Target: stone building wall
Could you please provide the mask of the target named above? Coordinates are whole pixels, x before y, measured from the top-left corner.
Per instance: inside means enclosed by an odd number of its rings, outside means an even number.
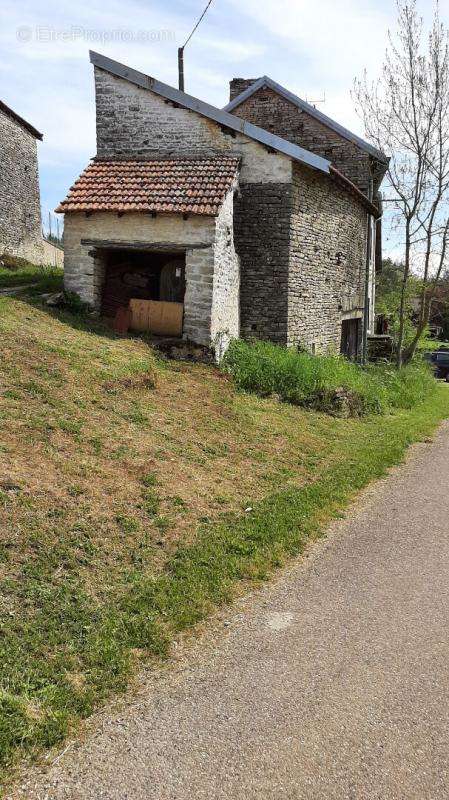
[[[233,100],[251,86],[259,79],[256,78],[235,78],[230,81],[230,95],[229,99],[230,103]]]
[[[288,282],[292,184],[276,183],[243,184],[234,202],[234,225],[236,249],[240,260],[241,279],[240,300],[240,322],[242,337],[255,337],[285,344],[287,340]]]
[[[213,286],[215,259],[219,255],[214,248],[216,241],[216,218],[210,217],[191,216],[185,221],[181,215],[159,215],[155,218],[140,213],[131,213],[118,217],[114,213],[98,212],[87,217],[82,213],[69,213],[65,214],[64,239],[65,267],[65,286],[68,291],[76,292],[82,300],[96,310],[100,310],[105,274],[105,266],[102,257],[94,257],[94,244],[82,244],[83,239],[92,242],[111,242],[115,244],[140,243],[142,249],[157,242],[173,245],[174,251],[185,250],[186,262],[185,268],[186,288],[184,303],[184,336],[200,344],[210,346],[213,314]],[[220,319],[215,311],[215,333],[219,332]]]
[[[290,223],[290,260],[288,294],[288,345],[300,345],[315,352],[340,349],[342,319],[361,318],[363,314],[366,253],[367,212],[357,199],[324,176],[295,165],[292,196],[292,211]]]
[[[361,189],[367,195],[371,170],[371,156],[356,145],[322,123],[270,88],[266,87],[260,89],[234,109],[232,113],[285,139],[327,159]],[[246,81],[237,78],[237,88],[243,91],[250,86],[253,81]],[[231,100],[236,96],[234,88],[231,89]],[[377,189],[380,181],[376,182],[375,189]]]
[[[42,239],[37,153],[37,145],[35,137],[14,119],[0,109],[0,254],[5,253],[30,260],[31,262],[40,263],[44,260],[44,249]]]
[[[105,274],[105,265],[102,256],[94,256],[95,244],[82,244],[83,240],[98,243],[99,251],[101,242],[120,244],[139,243],[142,248],[160,242],[185,251],[185,265],[186,287],[184,302],[184,337],[198,343],[225,349],[231,338],[239,336],[239,262],[234,247],[233,222],[233,190],[226,198],[217,218],[193,216],[186,220],[180,215],[159,215],[155,218],[133,212],[119,217],[110,213],[97,213],[87,216],[82,213],[69,213],[65,215],[64,238],[65,262],[65,286],[68,291],[76,292],[82,300],[96,310],[100,310]]]
[[[362,315],[360,294],[363,287],[367,214],[360,201],[329,178],[268,149],[244,135],[221,130],[220,126],[196,113],[173,105],[151,92],[96,67],[97,125],[98,157],[107,158],[202,157],[224,151],[242,156],[238,190],[228,195],[218,218],[172,215],[125,214],[119,218],[113,213],[67,214],[64,235],[66,267],[66,286],[94,307],[99,308],[105,271],[101,259],[92,256],[92,246],[80,244],[82,239],[140,243],[171,242],[186,250],[185,336],[202,344],[223,343],[233,335],[254,336],[286,344],[299,344],[319,350],[339,349],[342,319]]]
[[[233,338],[238,338],[240,334],[240,265],[234,242],[234,187],[226,197],[216,221],[216,228],[214,248],[214,263],[212,303],[211,339],[219,361]]]
[[[242,134],[223,131],[218,124],[190,110],[178,107],[156,94],[95,66],[95,76],[97,119],[97,157],[102,158],[126,157],[133,158],[189,158],[213,156],[225,150],[231,155],[242,156],[240,179],[242,183],[263,181],[274,182],[291,182],[291,160],[283,154],[268,151],[264,146]]]

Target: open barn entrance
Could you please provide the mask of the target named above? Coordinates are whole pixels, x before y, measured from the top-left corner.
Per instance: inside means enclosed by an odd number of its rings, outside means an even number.
[[[185,251],[156,251],[136,248],[114,247],[109,248],[96,246],[94,253],[95,260],[101,263],[102,285],[101,313],[112,319],[115,330],[123,332],[129,329],[161,336],[182,337],[183,331],[185,285]]]
[[[114,317],[120,307],[128,306],[131,299],[162,301],[169,303],[183,303],[185,291],[185,253],[154,252],[122,249],[101,250],[101,256],[104,263],[104,278],[102,298],[102,313],[106,316]]]

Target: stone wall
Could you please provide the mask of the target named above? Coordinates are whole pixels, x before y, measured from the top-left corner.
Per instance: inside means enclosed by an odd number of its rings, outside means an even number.
[[[255,78],[247,78],[249,79],[241,78],[235,78],[230,81],[230,94],[229,101],[231,102],[236,97],[242,93],[252,85],[259,79]]]
[[[79,295],[81,299],[95,309],[100,311],[105,272],[104,259],[94,256],[94,244],[82,244],[82,240],[99,243],[107,241],[116,244],[141,243],[142,249],[157,242],[185,250],[186,289],[184,301],[184,337],[200,344],[225,349],[231,338],[239,336],[239,262],[234,248],[233,227],[233,189],[228,194],[217,218],[194,216],[185,221],[181,215],[160,215],[155,218],[137,213],[126,214],[119,218],[114,214],[98,213],[87,216],[81,213],[66,214],[64,230],[65,265],[65,288]]]
[[[82,213],[70,213],[65,215],[64,237],[65,269],[65,286],[67,290],[77,293],[81,299],[95,309],[100,311],[105,272],[102,258],[93,256],[93,244],[82,244],[82,240],[97,242],[107,241],[117,244],[140,243],[143,247],[159,242],[166,246],[171,243],[174,249],[184,249],[186,254],[186,282],[184,328],[184,336],[200,344],[211,345],[212,287],[214,270],[216,223],[215,218],[195,216],[186,220],[180,215],[160,215],[155,218],[140,213],[130,213],[118,218],[116,214],[101,212],[87,216]]]
[[[273,181],[278,182],[291,182],[291,160],[283,154],[268,151],[264,146],[242,134],[232,131],[226,132],[216,123],[195,112],[174,105],[147,89],[142,88],[96,67],[95,76],[97,115],[97,155],[101,158],[125,157],[134,158],[203,157],[215,155],[219,152],[226,151],[233,155],[242,156],[241,182]]]
[[[234,188],[228,194],[221,208],[216,221],[216,231],[214,247],[214,265],[211,330],[211,339],[219,361],[232,339],[240,336],[240,266],[234,243]]]
[[[242,336],[266,339],[285,344],[287,339],[288,280],[292,184],[259,183],[241,185],[240,191],[234,202],[234,224],[236,249],[240,260],[241,278],[240,301],[240,323]]]
[[[371,157],[357,146],[320,122],[288,100],[266,86],[260,89],[234,109],[232,113],[257,125],[327,159],[361,189],[367,195],[371,170]],[[238,79],[243,92],[252,83]],[[374,188],[377,189],[380,182],[378,179]]]
[[[64,262],[64,253],[62,248],[45,239],[42,239],[42,262],[44,265],[53,266],[59,268],[63,268]]]
[[[211,346],[211,328],[213,292],[214,258],[213,246],[207,249],[194,249],[186,250],[186,264],[185,268],[186,280],[186,287],[184,301],[184,315],[183,334],[184,338],[190,341],[207,346]]]
[[[35,137],[15,120],[0,110],[0,255],[5,252],[15,256],[25,258],[34,263],[42,263],[44,256],[41,228],[41,219],[38,176],[37,145]]]
[[[363,313],[367,218],[366,211],[358,200],[324,176],[305,168],[295,166],[292,197],[292,213],[290,223],[290,259],[288,297],[288,345],[299,345],[316,352],[331,350],[339,352],[342,319],[362,317]]]

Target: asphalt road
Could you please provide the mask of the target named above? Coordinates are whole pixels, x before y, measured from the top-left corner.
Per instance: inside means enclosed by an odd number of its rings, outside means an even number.
[[[82,742],[71,746],[45,774],[29,774],[18,797],[54,800],[266,800],[346,800],[447,800],[449,793],[449,423],[444,424],[435,441],[412,449],[406,464],[364,493],[346,519],[333,525],[326,540],[312,548],[307,558],[278,574],[276,581],[241,601],[197,641],[181,648],[175,665],[160,676],[148,676],[135,696],[114,712],[104,711],[91,725]]]

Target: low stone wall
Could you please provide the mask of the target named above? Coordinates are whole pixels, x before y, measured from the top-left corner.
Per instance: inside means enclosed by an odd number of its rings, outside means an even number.
[[[42,246],[43,244],[43,259],[41,263],[44,265],[55,266],[53,267],[63,268],[64,264],[64,252],[62,247],[58,247],[51,242],[43,238]]]

